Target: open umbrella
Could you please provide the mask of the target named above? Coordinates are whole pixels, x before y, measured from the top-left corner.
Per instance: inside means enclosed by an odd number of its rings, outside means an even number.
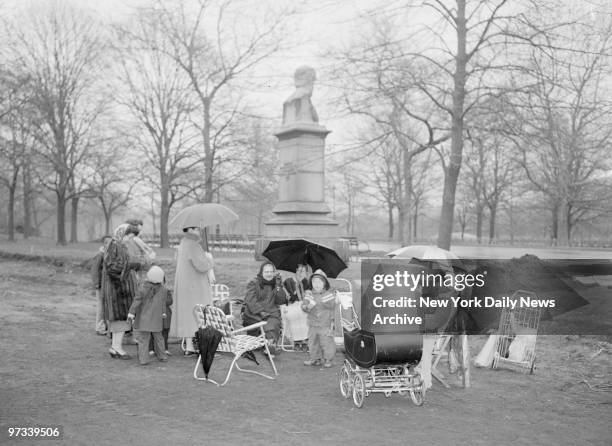
[[[188,227],[204,228],[210,226],[228,224],[238,220],[238,216],[234,211],[223,205],[215,203],[200,203],[182,209],[170,222],[170,226],[181,230]]]
[[[210,326],[206,326],[206,327],[198,329],[197,336],[200,357],[206,379],[208,379],[208,375],[219,343],[222,338],[222,333]]]
[[[442,249],[436,246],[428,245],[412,245],[397,249],[391,252],[387,253],[388,257],[400,259],[414,259],[422,262],[429,263],[433,267],[437,266],[444,271],[452,272],[456,269],[467,270],[459,257],[450,251]]]
[[[304,239],[290,239],[288,240],[273,240],[264,251],[262,255],[272,262],[276,268],[287,271],[296,271],[298,264],[307,264],[311,266],[313,270],[320,269],[324,271],[329,278],[336,278],[340,272],[347,268],[346,264],[338,255],[334,250],[326,246]]]
[[[170,222],[170,227],[180,230],[190,227],[196,227],[202,229],[203,248],[208,252],[208,244],[206,227],[218,225],[228,224],[239,219],[238,215],[234,211],[223,205],[215,203],[201,203],[186,207],[179,212]]]

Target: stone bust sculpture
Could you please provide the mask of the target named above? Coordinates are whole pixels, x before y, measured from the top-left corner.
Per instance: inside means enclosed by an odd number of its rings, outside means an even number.
[[[311,100],[316,74],[314,68],[307,66],[301,66],[295,70],[294,79],[296,88],[293,94],[286,99],[283,104],[283,117],[282,124],[287,125],[296,122],[307,122],[314,123],[318,122],[318,116],[312,104]]]

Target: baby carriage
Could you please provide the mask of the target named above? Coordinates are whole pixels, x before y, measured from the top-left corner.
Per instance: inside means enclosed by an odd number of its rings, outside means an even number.
[[[347,357],[339,374],[340,393],[347,399],[352,396],[353,402],[359,409],[363,406],[364,398],[373,393],[382,393],[389,398],[394,392],[404,396],[409,394],[414,404],[419,406],[423,404],[424,396],[423,384],[420,373],[416,371],[414,366],[418,363],[421,357],[422,343],[422,336],[418,334],[375,333],[361,328],[354,308],[351,320],[342,318],[345,353]]]

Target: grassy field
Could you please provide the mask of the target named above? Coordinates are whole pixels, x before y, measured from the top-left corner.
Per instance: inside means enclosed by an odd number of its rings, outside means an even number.
[[[198,444],[302,445],[331,444],[369,445],[373,444],[466,445],[609,445],[611,440],[612,396],[610,392],[612,356],[610,338],[577,336],[539,336],[537,349],[538,359],[535,375],[526,375],[509,370],[472,369],[472,387],[464,390],[452,375],[450,390],[436,384],[426,396],[424,407],[414,406],[409,399],[396,395],[387,398],[379,394],[369,396],[360,410],[339,395],[337,375],[343,356],[338,353],[332,370],[303,366],[304,353],[283,353],[275,360],[280,374],[274,382],[250,375],[236,373],[224,389],[191,378],[195,359],[181,356],[178,344],[172,344],[170,362],[141,367],[136,360],[120,361],[108,356],[109,339],[94,334],[94,301],[86,264],[98,247],[95,243],[59,247],[43,239],[13,244],[0,241],[0,324],[3,340],[0,349],[1,444],[29,444],[27,440],[8,441],[6,427],[59,424],[64,427],[64,441],[54,444],[131,444],[135,445]],[[259,264],[248,254],[216,255],[218,281],[228,284],[234,296],[242,297],[246,282],[254,276]],[[160,264],[172,275],[173,250],[159,250]],[[230,364],[226,358],[218,358],[213,365],[212,378],[219,378]],[[478,352],[486,337],[473,335],[470,340],[472,355]],[[359,263],[352,263],[343,276],[353,280],[359,279]],[[590,288],[591,297],[609,298],[609,289]],[[135,346],[127,346],[128,353],[135,353]]]

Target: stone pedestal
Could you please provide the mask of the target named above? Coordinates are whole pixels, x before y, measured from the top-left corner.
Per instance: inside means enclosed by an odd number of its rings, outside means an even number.
[[[306,238],[315,241],[322,239],[335,240],[338,236],[338,223],[328,216],[331,212],[325,201],[325,165],[324,160],[325,138],[331,132],[317,123],[303,123],[297,122],[279,129],[275,134],[279,140],[280,171],[279,188],[279,199],[272,211],[275,215],[265,226],[265,238]]]
[[[256,258],[261,259],[260,254],[271,240],[280,239],[303,238],[328,246],[339,251],[339,224],[329,216],[331,212],[325,201],[325,164],[324,160],[325,138],[331,131],[315,122],[294,122],[279,129],[275,134],[279,141],[280,173],[278,202],[273,209],[274,217],[265,223],[265,238],[259,240],[256,246]]]

